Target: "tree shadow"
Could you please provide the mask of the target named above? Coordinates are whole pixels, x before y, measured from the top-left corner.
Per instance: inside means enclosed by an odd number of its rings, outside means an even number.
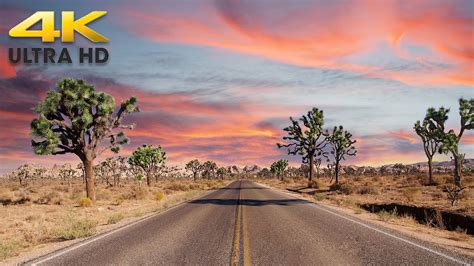
[[[240,199],[242,200],[236,199],[198,199],[190,202],[192,204],[203,204],[226,205],[233,205],[256,206],[263,206],[272,205],[287,206],[299,204],[306,204],[307,201],[299,199],[288,199],[268,200],[246,199]]]

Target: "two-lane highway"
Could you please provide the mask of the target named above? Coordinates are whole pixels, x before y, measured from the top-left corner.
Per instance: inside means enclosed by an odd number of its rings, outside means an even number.
[[[46,265],[230,265],[339,265],[392,264],[455,265],[473,263],[472,259],[467,258],[432,245],[418,241],[316,204],[310,203],[248,181],[235,181],[228,186],[197,199],[119,230],[87,240],[74,246],[43,257],[28,263]]]

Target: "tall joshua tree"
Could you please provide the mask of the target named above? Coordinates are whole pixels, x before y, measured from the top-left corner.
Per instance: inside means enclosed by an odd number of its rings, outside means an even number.
[[[312,110],[308,111],[307,115],[303,115],[299,120],[302,124],[302,127],[299,122],[291,117],[290,118],[292,125],[282,129],[287,132],[287,136],[282,137],[287,143],[283,144],[277,143],[278,148],[287,148],[289,154],[302,156],[302,163],[309,163],[309,181],[312,181],[313,177],[314,159],[316,154],[324,149],[326,142],[325,135],[322,128],[324,123],[323,111],[313,107]]]
[[[438,151],[440,144],[437,140],[437,136],[441,135],[437,127],[433,127],[429,122],[430,118],[427,114],[422,123],[418,120],[414,125],[414,129],[417,134],[421,139],[423,144],[424,151],[427,157],[428,161],[428,165],[429,171],[428,170],[429,181],[429,185],[433,184],[432,175],[432,161],[435,154]]]
[[[474,127],[474,97],[469,100],[461,98],[459,100],[459,114],[461,119],[459,131],[457,135],[452,129],[445,133],[445,124],[448,119],[448,114],[450,110],[442,107],[437,110],[433,108],[428,108],[426,117],[430,127],[437,131],[436,137],[437,141],[441,143],[439,150],[440,153],[451,153],[455,163],[454,176],[454,183],[459,187],[461,187],[462,171],[462,164],[465,154],[459,153],[459,143],[463,134],[467,130],[472,130]]]
[[[122,128],[133,129],[134,125],[123,125],[122,121],[127,114],[140,111],[136,105],[136,98],[132,97],[122,103],[116,113],[115,99],[107,93],[96,91],[94,87],[81,80],[67,79],[59,81],[58,88],[49,90],[45,100],[39,103],[35,110],[39,117],[31,121],[32,143],[35,154],[41,155],[50,154],[54,155],[71,153],[77,155],[83,163],[85,176],[87,197],[95,201],[93,163],[95,158],[104,151],[109,149],[117,153],[122,145],[129,142],[123,132],[114,133],[113,129]],[[108,138],[109,142],[104,148],[103,142]]]
[[[352,140],[352,134],[342,128],[344,126],[334,127],[332,132],[328,134],[327,139],[330,144],[330,154],[334,162],[335,170],[334,168],[335,174],[335,184],[338,184],[338,179],[340,168],[340,162],[346,159],[346,156],[355,156],[357,153],[357,151],[353,145],[356,143],[356,140]]]
[[[155,147],[151,145],[145,145],[145,144],[139,147],[134,151],[129,159],[129,164],[135,166],[140,167],[146,174],[147,185],[150,186],[151,184],[151,176],[157,169],[166,159],[166,153],[162,150],[161,146]]]
[[[193,159],[195,160],[190,161],[186,164],[185,169],[187,171],[191,171],[193,175],[193,180],[195,183],[198,173],[202,170],[202,166],[200,163],[197,159]]]

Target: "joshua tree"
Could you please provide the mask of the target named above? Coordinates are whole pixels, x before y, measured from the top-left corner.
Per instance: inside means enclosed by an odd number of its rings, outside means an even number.
[[[207,161],[202,164],[203,171],[203,176],[205,176],[209,179],[213,177],[214,177],[216,169],[217,169],[217,165],[215,162],[211,161]]]
[[[129,159],[129,164],[136,166],[142,169],[146,174],[147,185],[150,186],[151,184],[151,176],[157,169],[166,159],[166,153],[162,150],[161,146],[155,147],[151,145],[146,145],[144,144],[133,152],[131,157]]]
[[[437,140],[437,138],[440,134],[437,127],[431,127],[429,121],[430,117],[426,116],[422,123],[418,120],[414,125],[414,129],[417,134],[421,138],[425,154],[428,160],[429,176],[429,185],[433,184],[432,175],[432,161],[434,154],[438,151],[440,144]]]
[[[304,115],[299,119],[305,128],[302,128],[297,120],[294,120],[291,116],[290,118],[292,125],[283,129],[288,133],[282,139],[288,142],[285,144],[276,143],[279,148],[286,147],[288,150],[288,154],[295,155],[302,155],[302,163],[309,163],[309,181],[312,181],[313,177],[314,159],[317,154],[324,149],[326,142],[325,135],[322,128],[324,121],[323,111],[317,108],[313,108],[312,110],[308,111],[307,115]]]
[[[338,127],[334,127],[333,131],[327,137],[327,141],[331,144],[330,151],[331,156],[334,161],[335,170],[335,184],[338,184],[338,179],[340,167],[340,162],[346,159],[346,156],[354,156],[358,153],[353,145],[357,140],[351,140],[353,134],[343,129],[343,125]]]
[[[197,159],[193,159],[195,160],[190,161],[186,164],[185,169],[187,171],[191,171],[193,175],[193,180],[195,183],[197,176],[202,169],[202,165],[200,163]]]
[[[465,154],[459,153],[459,143],[463,134],[467,130],[472,130],[474,127],[474,98],[467,100],[461,98],[459,101],[459,114],[461,118],[459,132],[457,135],[452,129],[445,133],[445,124],[448,118],[448,114],[450,110],[442,107],[437,110],[430,108],[427,110],[426,119],[429,127],[436,133],[436,141],[440,142],[441,144],[438,151],[441,153],[451,153],[455,163],[454,176],[454,183],[459,187],[461,187],[462,171],[462,162],[464,159]]]
[[[58,83],[58,88],[49,90],[45,100],[39,103],[35,110],[39,116],[31,122],[31,129],[33,137],[32,144],[35,153],[40,155],[51,154],[55,155],[60,154],[73,153],[80,158],[84,166],[87,197],[95,201],[93,163],[95,158],[104,151],[109,149],[117,153],[122,145],[129,142],[122,131],[113,135],[112,131],[117,128],[124,128],[133,129],[133,125],[126,126],[122,124],[123,119],[127,114],[140,111],[136,105],[136,98],[132,97],[122,103],[116,114],[114,116],[115,100],[111,95],[96,91],[93,86],[86,84],[82,80],[64,79]],[[105,147],[100,146],[106,138],[110,143]]]
[[[223,181],[225,176],[227,172],[227,171],[225,167],[219,167],[216,172],[218,178],[222,179]]]
[[[34,170],[32,166],[28,164],[23,164],[25,165],[21,165],[16,171],[16,173],[15,173],[18,178],[19,182],[21,186],[27,186],[28,182],[28,180],[32,178],[34,175]]]
[[[277,175],[279,179],[283,179],[283,174],[285,170],[288,165],[288,160],[283,160],[281,159],[271,164],[270,171],[275,174],[277,174]]]
[[[74,177],[76,173],[76,170],[72,168],[72,166],[71,165],[67,163],[68,164],[64,164],[59,171],[59,174],[60,178],[66,181],[67,181],[69,187],[71,186],[71,182]]]

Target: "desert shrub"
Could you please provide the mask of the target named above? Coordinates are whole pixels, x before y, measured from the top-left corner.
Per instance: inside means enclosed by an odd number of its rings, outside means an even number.
[[[172,183],[166,186],[166,190],[167,189],[175,191],[188,191],[190,187],[185,184],[176,182],[172,182]]]
[[[161,201],[165,196],[165,194],[164,193],[159,191],[160,192],[155,192],[154,195],[154,199],[157,201]]]
[[[346,195],[349,195],[354,193],[355,191],[355,189],[353,185],[346,183],[342,183],[337,185],[335,184],[331,185],[330,189],[333,190],[338,190],[342,193]]]
[[[377,188],[375,186],[371,185],[366,185],[362,187],[358,190],[359,195],[360,194],[365,195],[365,194],[376,195],[379,193]]]
[[[52,191],[50,192],[42,195],[34,202],[38,204],[56,205],[60,205],[63,203],[63,199],[61,195],[61,194],[56,191]]]
[[[12,241],[2,240],[4,241],[0,241],[0,261],[2,261],[8,257],[12,256],[16,254],[17,254],[17,250],[21,247],[20,243],[17,241]]]
[[[119,206],[123,203],[125,199],[121,196],[123,195],[120,196],[115,198],[111,203],[111,205],[115,206]]]
[[[404,197],[409,201],[413,201],[419,196],[420,192],[421,192],[419,188],[413,187],[409,187],[411,188],[407,188],[402,192]]]
[[[474,183],[474,177],[470,176],[472,177],[465,177],[462,182],[464,183],[462,184],[467,186],[469,185],[473,185]]]
[[[115,224],[119,222],[126,217],[121,213],[116,213],[109,216],[107,223],[108,224]]]
[[[58,228],[54,230],[54,235],[58,238],[64,240],[68,240],[86,237],[91,236],[95,234],[95,229],[97,225],[97,222],[91,220],[85,219],[78,219],[72,216],[70,216],[65,222],[63,226]]]
[[[58,191],[65,192],[69,192],[69,187],[67,186],[61,185],[57,185],[53,187],[53,190]]]
[[[450,201],[451,205],[452,206],[453,206],[460,200],[464,198],[466,194],[465,191],[466,187],[460,187],[453,185],[446,185],[444,191],[446,192],[448,200]]]
[[[321,193],[316,193],[318,192],[314,193],[313,198],[317,201],[321,201],[326,199],[326,195],[325,195]]]
[[[123,200],[143,200],[147,198],[149,193],[148,189],[144,187],[140,186],[133,186],[125,192],[121,194],[120,198]]]
[[[325,185],[322,181],[318,180],[313,180],[309,182],[308,183],[308,187],[311,188],[319,189],[325,186]]]
[[[398,217],[396,206],[392,211],[388,211],[382,210],[379,212],[377,214],[380,219],[380,220],[385,221],[390,221]]]
[[[81,207],[88,207],[92,206],[92,200],[87,197],[82,197],[78,199],[78,205]]]

